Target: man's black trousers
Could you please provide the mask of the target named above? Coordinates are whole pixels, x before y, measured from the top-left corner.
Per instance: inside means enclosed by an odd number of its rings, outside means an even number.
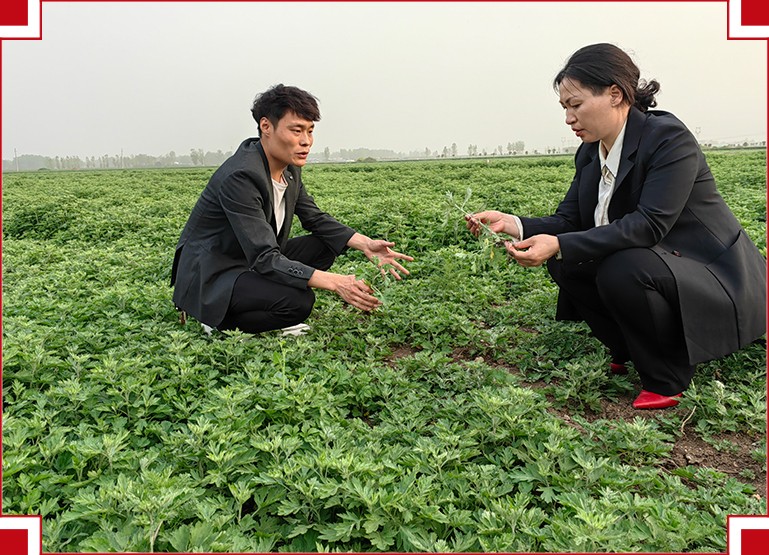
[[[302,322],[310,316],[315,300],[315,295],[311,288],[301,289],[285,285],[266,279],[256,272],[248,271],[241,274],[236,280],[228,310],[222,323],[217,328],[221,330],[237,329],[249,333],[256,333],[291,326]],[[290,239],[283,253],[289,259],[298,261],[319,270],[328,270],[337,256],[319,238],[310,235]]]

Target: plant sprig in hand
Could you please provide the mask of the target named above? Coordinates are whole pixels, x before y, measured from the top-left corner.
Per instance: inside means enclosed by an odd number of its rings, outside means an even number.
[[[478,220],[477,222],[482,232],[478,236],[479,240],[485,248],[492,247],[497,247],[505,248],[505,243],[509,241],[510,239],[493,231],[488,225]],[[472,196],[472,190],[468,187],[466,191],[465,197],[461,205],[457,203],[452,192],[446,192],[446,201],[450,206],[462,214],[465,219],[472,217],[472,212],[466,208],[469,201]],[[494,249],[489,250],[489,258],[494,259]],[[508,254],[506,248],[504,253]]]

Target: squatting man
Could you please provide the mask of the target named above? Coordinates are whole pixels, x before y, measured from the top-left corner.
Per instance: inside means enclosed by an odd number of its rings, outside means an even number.
[[[409,273],[399,262],[414,260],[409,256],[392,250],[393,242],[372,239],[341,223],[318,207],[302,183],[301,169],[306,163],[312,145],[315,122],[321,119],[316,97],[303,90],[280,84],[256,96],[251,111],[258,128],[258,138],[247,138],[213,174],[194,207],[177,243],[172,270],[173,300],[178,309],[196,318],[209,333],[211,328],[255,333],[283,328],[288,332],[301,333],[315,302],[314,288],[332,291],[355,308],[368,312],[381,304],[364,280],[327,271],[336,258],[350,248],[363,252],[367,258],[398,279]],[[297,217],[308,234],[289,238],[293,216]]]

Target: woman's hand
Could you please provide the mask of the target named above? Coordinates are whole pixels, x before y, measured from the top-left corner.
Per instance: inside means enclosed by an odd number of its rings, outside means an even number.
[[[536,235],[522,241],[517,242],[507,241],[505,245],[508,252],[521,266],[530,267],[534,267],[539,266],[552,257],[560,250],[560,246],[558,238],[552,235]]]
[[[516,238],[520,236],[520,232],[514,218],[510,215],[495,210],[491,210],[467,215],[465,217],[467,227],[473,235],[477,237],[481,231],[481,224],[486,225],[491,232],[498,233],[505,233]]]

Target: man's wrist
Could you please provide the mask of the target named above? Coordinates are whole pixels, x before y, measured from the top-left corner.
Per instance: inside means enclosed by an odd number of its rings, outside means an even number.
[[[308,281],[308,286],[313,288],[322,289],[334,292],[336,292],[338,285],[337,274],[316,269],[313,273]]]
[[[352,237],[348,240],[347,245],[350,248],[366,253],[370,248],[370,244],[372,240],[368,237],[358,232],[355,232]]]

